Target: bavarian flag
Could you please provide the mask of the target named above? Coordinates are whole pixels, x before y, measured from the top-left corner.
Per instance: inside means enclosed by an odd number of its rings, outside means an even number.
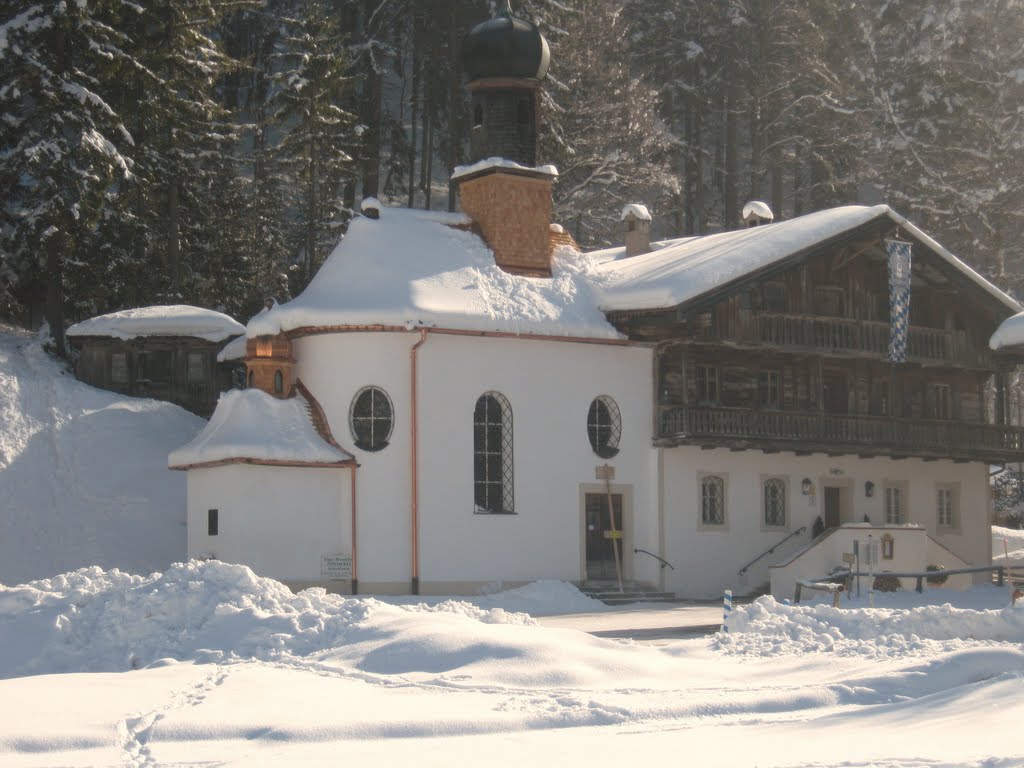
[[[884,240],[889,266],[890,314],[890,339],[888,359],[892,362],[906,362],[907,356],[910,299],[911,295],[911,257],[912,243],[896,240]]]

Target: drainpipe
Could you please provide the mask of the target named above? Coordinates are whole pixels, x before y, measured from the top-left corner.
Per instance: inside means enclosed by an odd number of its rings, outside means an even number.
[[[351,495],[351,540],[352,562],[351,587],[351,593],[354,595],[358,594],[358,568],[357,545],[357,501],[356,484],[357,466],[351,467],[351,481],[350,485]]]
[[[417,387],[418,373],[418,350],[426,342],[428,329],[420,327],[420,339],[410,348],[411,394],[411,498],[411,594],[419,595],[419,551],[418,528],[418,450],[417,439],[418,417],[418,391]]]

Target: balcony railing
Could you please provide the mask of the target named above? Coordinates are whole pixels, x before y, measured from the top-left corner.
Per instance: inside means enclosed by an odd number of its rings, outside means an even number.
[[[753,345],[769,345],[782,348],[807,349],[843,354],[865,354],[885,358],[888,354],[890,326],[888,322],[869,321],[817,316],[796,315],[762,312],[737,320],[731,329],[720,331],[711,326],[698,332],[697,338],[701,340],[729,341]],[[970,345],[965,332],[910,326],[908,336],[908,357],[911,361],[957,363],[989,368],[991,361],[989,351]]]
[[[1024,428],[952,421],[919,420],[795,411],[768,411],[710,406],[679,406],[661,410],[659,442],[663,444],[695,444],[728,447],[742,447],[851,453],[998,462],[1024,460]]]

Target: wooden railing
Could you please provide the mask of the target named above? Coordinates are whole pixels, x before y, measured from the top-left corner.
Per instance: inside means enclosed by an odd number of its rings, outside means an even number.
[[[861,453],[989,461],[1019,461],[1024,459],[1024,428],[952,421],[920,420],[793,411],[769,411],[711,406],[681,406],[662,409],[660,420],[660,439],[671,444],[696,443],[724,446],[774,447],[789,450],[850,450]]]
[[[695,338],[708,341],[733,341],[744,344],[767,345],[784,348],[811,349],[836,353],[865,354],[886,358],[889,345],[889,323],[829,317],[768,313],[756,313],[737,320],[732,328],[717,330],[712,326],[695,333]],[[908,333],[908,358],[913,361],[940,362],[952,362],[987,367],[991,364],[989,351],[971,346],[964,332],[911,326]]]

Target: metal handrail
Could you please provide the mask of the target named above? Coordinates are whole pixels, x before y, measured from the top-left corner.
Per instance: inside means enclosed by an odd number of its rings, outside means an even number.
[[[675,570],[674,566],[670,563],[657,555],[644,549],[634,548],[634,553],[643,553],[648,555],[654,558],[660,562],[662,569],[667,566],[671,569]]]
[[[780,541],[741,568],[738,572],[739,576],[745,574],[748,568],[763,558],[774,553],[776,549],[787,541],[805,531],[807,526],[805,525],[799,528],[788,535]]]

